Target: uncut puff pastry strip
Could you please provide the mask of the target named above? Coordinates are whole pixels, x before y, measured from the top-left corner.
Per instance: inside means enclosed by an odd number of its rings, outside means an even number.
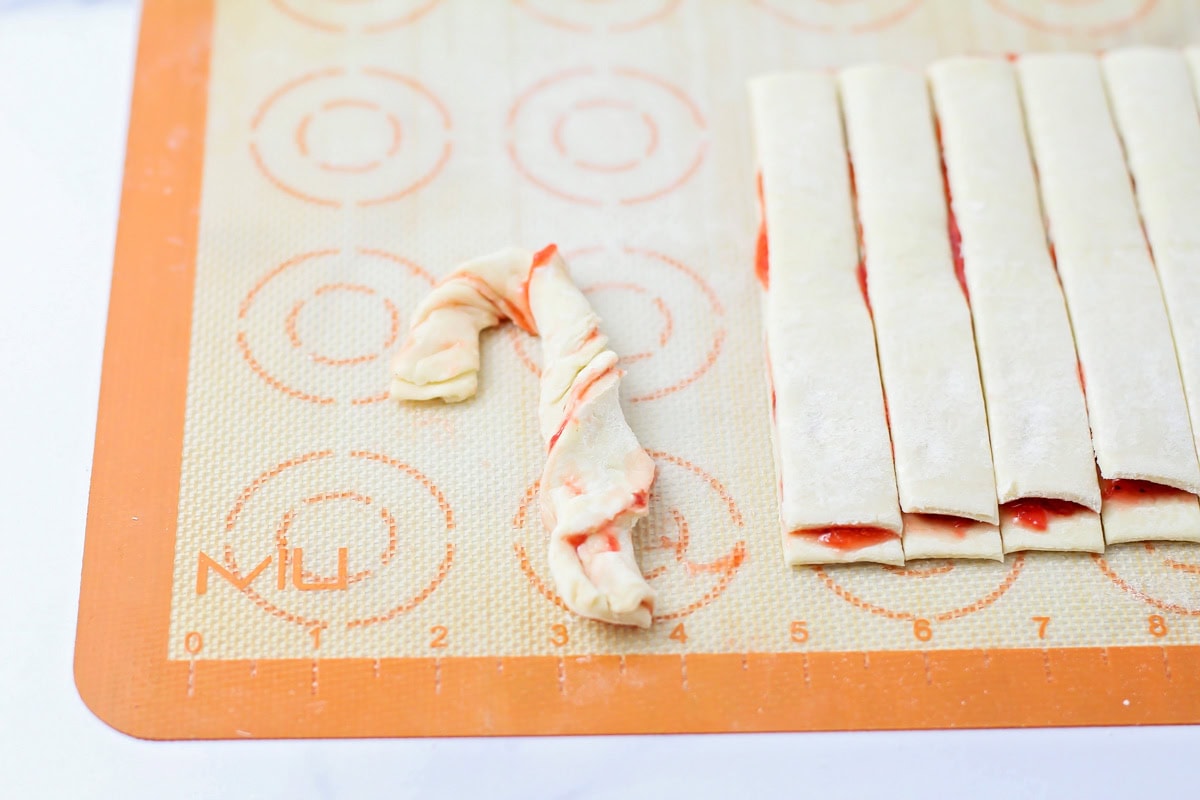
[[[954,218],[960,234],[963,271],[969,295],[987,414],[1005,552],[1040,550],[1103,552],[1104,541],[1099,514],[1101,497],[1069,318],[1047,241],[1015,74],[1009,62],[1000,59],[954,58],[937,62],[928,70],[939,123]]]
[[[1041,183],[1042,195],[1082,368],[1094,448],[1102,479],[1146,481],[1194,494],[1200,489],[1200,472],[1172,336],[1158,280],[1141,226],[1120,143],[1113,125],[1098,60],[1091,55],[1028,55],[1017,63],[1029,130]],[[1155,537],[1142,517],[1123,513],[1126,501],[1105,502],[1101,512],[1107,542],[1119,542]]]
[[[1003,558],[994,475],[970,313],[962,286],[956,278],[939,152],[926,81],[921,73],[895,66],[866,65],[842,71],[839,80],[862,239],[860,277],[864,282],[872,313],[893,449],[900,505],[904,515],[903,549],[906,558]]]
[[[464,264],[434,289],[416,310],[412,327],[393,364],[392,397],[403,400],[441,399],[453,403],[474,395],[479,364],[479,332],[506,318],[542,338],[545,366],[540,383],[539,424],[547,446],[547,458],[540,483],[542,520],[550,535],[548,559],[554,583],[568,609],[582,616],[620,625],[651,626],[655,596],[636,563],[630,531],[645,514],[654,474],[654,462],[639,445],[620,410],[618,358],[599,329],[599,320],[568,276],[565,264],[552,245],[534,256],[524,250],[508,250]]]
[[[1168,314],[1190,414],[1193,437],[1200,428],[1200,285],[1200,122],[1186,60],[1178,51],[1155,48],[1137,48],[1112,52],[1101,59],[1111,106],[1122,139]],[[1104,530],[1110,543],[1148,539],[1200,541],[1200,505],[1194,495],[1126,482],[1105,482]]]
[[[871,320],[856,278],[858,251],[847,159],[835,83],[830,76],[816,71],[760,77],[749,83],[759,163],[764,229],[760,242],[759,274],[764,283],[766,345],[775,420],[773,437],[779,481],[783,547],[786,562],[792,565],[862,561],[902,565],[901,520]]]

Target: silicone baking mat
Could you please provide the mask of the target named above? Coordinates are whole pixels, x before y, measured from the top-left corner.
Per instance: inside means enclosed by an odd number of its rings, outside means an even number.
[[[1137,41],[1182,45],[1200,25],[1196,4],[1159,1],[903,0],[146,0],[101,395],[75,669],[81,696],[109,724],[142,737],[179,738],[655,732],[1200,722],[1200,548],[1172,545],[1114,547],[1102,557],[1024,554],[999,562],[787,569],[781,558],[753,253],[756,218],[746,79],[763,71],[880,59],[920,66],[943,54],[1105,47]],[[400,406],[385,399],[388,360],[418,299],[460,260],[513,244],[536,248],[552,240],[563,248],[625,362],[624,400],[631,423],[659,465],[650,518],[636,534],[642,564],[661,598],[652,630],[618,630],[568,615],[549,584],[534,486],[543,458],[535,421],[538,343],[507,328],[486,335],[479,397],[458,406]]]

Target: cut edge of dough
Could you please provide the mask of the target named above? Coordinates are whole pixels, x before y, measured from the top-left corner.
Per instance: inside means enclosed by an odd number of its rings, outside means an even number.
[[[856,563],[869,562],[903,567],[905,560],[901,537],[897,536],[886,541],[856,549],[844,550],[823,544],[812,538],[794,535],[787,531],[783,535],[783,546],[785,561],[789,566]]]
[[[1000,530],[1005,554],[1024,551],[1073,552],[1103,553],[1105,544],[1100,515],[1094,511],[1083,509],[1068,516],[1051,516],[1045,530],[1035,530],[1021,524],[1002,512]]]
[[[998,524],[962,519],[962,527],[948,520],[932,520],[920,514],[905,514],[902,546],[906,562],[914,560],[935,558],[1004,560],[1004,552]]]
[[[1194,495],[1183,493],[1175,495],[1135,501],[1105,500],[1101,513],[1106,544],[1154,541],[1200,542],[1200,500]]]

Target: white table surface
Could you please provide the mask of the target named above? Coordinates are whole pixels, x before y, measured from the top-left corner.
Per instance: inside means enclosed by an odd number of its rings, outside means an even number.
[[[595,798],[773,796],[929,798],[1194,797],[1200,757],[1200,727],[1007,731],[430,740],[156,743],[132,740],[95,719],[79,699],[71,678],[75,621],[96,408],[137,21],[135,0],[0,0],[0,744],[0,798],[258,798],[462,796],[474,791],[491,798]]]

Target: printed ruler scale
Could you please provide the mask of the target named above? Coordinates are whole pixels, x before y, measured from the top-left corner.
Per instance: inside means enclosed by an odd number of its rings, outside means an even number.
[[[765,71],[881,59],[918,66],[955,52],[1091,49],[1138,41],[1182,46],[1200,27],[1191,5],[1163,0],[1046,4],[1023,0],[912,0],[557,3],[386,0],[349,4],[320,0],[148,0],[144,11],[103,379],[82,588],[75,677],[86,703],[115,728],[152,739],[914,728],[1198,722],[1200,713],[1200,547],[1163,544],[1114,547],[1102,556],[1019,554],[998,565],[934,561],[904,567],[786,569],[780,555],[753,261],[755,216],[746,78]],[[509,329],[485,338],[481,395],[464,406],[409,409],[384,401],[388,358],[418,299],[461,259],[511,244],[535,246],[557,239],[625,360],[628,417],[659,467],[651,517],[638,536],[641,562],[661,598],[652,630],[619,631],[566,614],[549,582],[534,484],[543,456],[533,417],[539,366],[537,343]]]

